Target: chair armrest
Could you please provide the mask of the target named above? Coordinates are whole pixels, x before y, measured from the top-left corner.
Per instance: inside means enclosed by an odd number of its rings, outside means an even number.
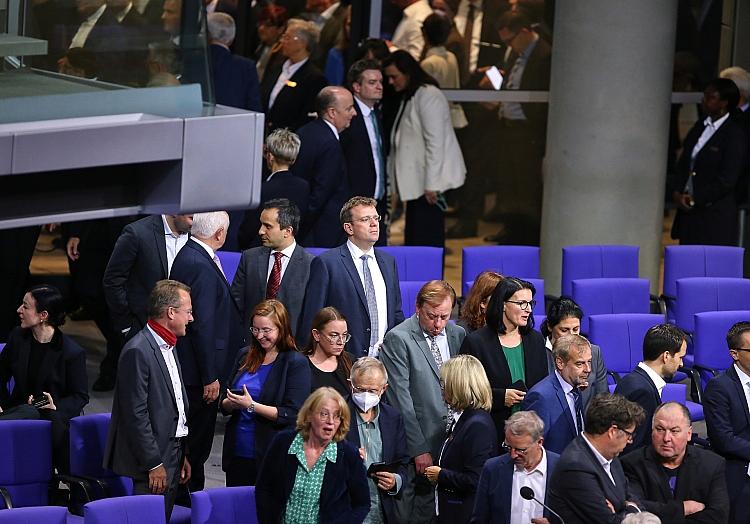
[[[615,383],[615,385],[619,384],[621,377],[617,372],[609,370],[607,370],[607,375],[611,376],[613,379]]]
[[[667,312],[666,303],[663,299],[663,295],[659,296],[652,294],[650,294],[650,302],[655,305],[658,310],[659,314],[663,315],[665,319],[665,324],[667,321]]]
[[[0,487],[0,496],[3,499],[6,509],[11,509],[14,507],[13,506],[9,491],[5,488],[4,487]]]
[[[716,369],[694,363],[692,367],[692,369],[699,371],[705,371],[711,373],[714,377],[719,375],[719,371]]]
[[[91,488],[89,482],[81,477],[77,477],[69,475],[61,474],[55,474],[52,478],[52,482],[61,482],[69,486],[76,485],[82,490],[87,503],[94,500],[91,495]]]
[[[705,448],[703,449],[711,450],[710,440],[699,437],[696,433],[693,433],[692,437],[689,443],[692,445],[696,445]]]
[[[688,375],[690,379],[691,387],[691,399],[698,404],[702,404],[702,397],[701,378],[698,369],[681,366],[678,370]]]
[[[96,486],[100,491],[102,495],[101,497],[95,496],[92,491],[89,495],[91,496],[91,500],[97,500],[100,498],[110,498],[111,496],[109,486],[106,482],[102,480],[92,476],[84,475],[78,474],[80,475],[69,475],[70,478],[86,482],[90,487]]]

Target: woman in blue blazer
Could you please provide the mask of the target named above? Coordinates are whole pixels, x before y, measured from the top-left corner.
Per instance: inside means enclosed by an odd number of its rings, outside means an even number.
[[[441,376],[444,387],[444,398],[449,407],[454,420],[438,459],[437,465],[428,467],[425,472],[428,480],[436,486],[438,503],[438,522],[449,524],[469,522],[473,509],[477,487],[482,469],[486,461],[499,453],[498,437],[493,420],[489,414],[492,404],[492,395],[489,382],[480,361],[471,355],[460,355],[444,363],[441,369]]]
[[[229,380],[230,388],[225,392],[220,405],[224,414],[232,414],[227,424],[222,454],[222,468],[226,473],[226,486],[254,485],[259,465],[273,437],[279,430],[291,427],[295,421],[299,410],[310,389],[310,373],[306,358],[297,352],[286,309],[281,302],[273,299],[260,302],[253,310],[251,320],[252,344],[240,352],[235,370]]]

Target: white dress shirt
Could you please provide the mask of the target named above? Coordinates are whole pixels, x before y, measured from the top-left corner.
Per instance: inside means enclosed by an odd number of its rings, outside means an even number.
[[[118,23],[122,23],[124,19],[129,13],[133,7],[133,3],[131,1],[126,7],[119,12],[116,16]]]
[[[395,48],[404,50],[408,52],[419,62],[424,45],[424,40],[421,29],[424,19],[433,12],[427,0],[419,0],[404,9],[402,18],[394,32],[392,43]]]
[[[435,338],[443,363],[447,362],[451,358],[447,336],[445,329],[443,329]],[[423,332],[429,349],[431,346],[431,339],[432,335],[428,334],[427,332]]]
[[[663,378],[647,365],[643,362],[639,362],[638,367],[646,372],[649,377],[656,387],[661,398],[663,390],[666,384]]]
[[[737,374],[742,385],[743,390],[748,408],[750,411],[750,378],[735,362],[734,367]],[[747,474],[750,476],[750,464],[748,464]]]
[[[175,258],[177,254],[186,244],[189,238],[189,233],[182,233],[178,234],[172,231],[166,219],[166,215],[161,215],[164,227],[168,268],[168,275],[170,272]]]
[[[538,465],[529,472],[521,466],[514,466],[511,493],[511,513],[510,524],[529,524],[533,518],[539,518],[543,517],[543,506],[532,500],[527,500],[520,496],[520,489],[523,487],[530,487],[534,492],[536,498],[543,501],[545,500],[547,479],[547,460],[546,451],[542,448],[542,458]]]
[[[322,120],[331,130],[334,134],[336,140],[340,140],[339,133],[335,126],[330,122],[324,118],[322,118]]]
[[[284,249],[280,251],[283,255],[281,261],[281,279],[283,279],[284,275],[289,263],[291,257],[296,247],[296,241],[293,241],[291,245]],[[275,254],[278,250],[272,250],[269,255],[268,267],[267,272],[266,279],[266,283],[267,283],[272,271],[275,260]]]
[[[470,73],[476,72],[480,45],[483,16],[483,0],[461,0],[455,17],[454,22],[458,31],[463,38],[465,33],[465,29],[467,21],[470,2],[475,5],[472,35],[471,40],[471,47],[469,55],[469,60],[468,69]]]
[[[148,330],[155,339],[163,357],[166,363],[175,397],[178,413],[178,420],[175,437],[180,438],[188,435],[188,431],[183,399],[182,392],[182,385],[177,365],[174,354],[174,347],[167,344],[151,327],[147,325]]]
[[[105,10],[107,6],[104,4],[92,14],[84,21],[80,25],[70,44],[69,48],[76,48],[78,47],[83,48],[90,33]]]
[[[277,97],[280,92],[291,78],[308,60],[307,58],[293,64],[288,58],[282,66],[282,69],[277,81],[272,90],[269,97],[269,108],[273,107],[273,106]]]
[[[363,251],[349,240],[347,240],[347,247],[352,257],[353,261],[364,290],[364,279],[363,262],[360,257],[364,254],[370,255],[368,263],[375,291],[375,296],[378,313],[378,336],[376,345],[368,347],[368,355],[374,357],[378,356],[380,346],[384,337],[387,327],[387,294],[385,282],[376,259],[373,247],[367,252]]]
[[[583,428],[578,428],[575,406],[575,398],[572,393],[573,389],[573,386],[563,379],[556,368],[555,374],[563,390],[575,426],[579,432],[583,430]]]
[[[704,129],[693,149],[691,153],[691,160],[694,160],[698,154],[713,135],[729,117],[729,113],[713,122],[709,116],[704,121]]]
[[[604,470],[605,472],[612,482],[612,484],[616,486],[614,479],[611,472],[611,466],[612,460],[607,460],[595,447],[588,439],[584,433],[581,435],[594,454],[597,460]]]
[[[503,89],[515,90],[519,91],[526,65],[530,56],[533,52],[539,40],[539,36],[534,33],[534,39],[530,44],[518,57],[505,78],[504,82]],[[499,112],[499,118],[510,120],[527,120],[520,102],[501,102]]]
[[[374,195],[367,195],[377,199],[378,195],[382,195],[384,190],[383,185],[384,178],[381,167],[385,165],[384,158],[382,164],[379,160],[379,155],[381,155],[382,148],[380,144],[382,139],[378,135],[373,125],[371,114],[373,110],[355,96],[353,96],[358,108],[358,112],[362,115],[364,121],[368,136],[372,153],[376,175],[376,182]]]

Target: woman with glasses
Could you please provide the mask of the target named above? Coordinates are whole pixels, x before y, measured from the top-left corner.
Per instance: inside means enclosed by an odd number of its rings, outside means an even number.
[[[352,356],[343,349],[351,337],[348,331],[346,318],[334,307],[329,306],[319,310],[313,320],[309,343],[303,352],[308,358],[311,377],[311,392],[321,387],[330,387],[334,389],[345,398],[349,397],[350,389],[348,381],[352,365]]]
[[[297,415],[296,431],[286,431],[278,434],[269,447],[267,455],[261,466],[256,486],[257,519],[262,524],[275,524],[279,523],[310,524],[325,523],[358,524],[363,522],[370,509],[370,496],[365,468],[358,449],[346,439],[350,424],[350,409],[343,397],[335,389],[324,387],[315,390],[307,399]]]
[[[220,403],[222,413],[232,416],[226,426],[222,455],[222,469],[226,472],[226,486],[254,485],[258,468],[273,437],[278,431],[292,426],[305,399],[309,393],[310,373],[304,357],[297,352],[289,321],[288,312],[281,302],[271,299],[260,302],[253,310],[251,317],[251,331],[253,338],[251,345],[240,351],[235,369],[228,381],[229,386]]]
[[[427,467],[425,473],[429,481],[436,486],[438,505],[438,522],[448,524],[468,522],[472,514],[477,486],[482,469],[487,460],[498,455],[498,435],[489,412],[492,405],[492,394],[486,374],[479,360],[470,355],[459,355],[446,362],[440,369],[443,389],[443,397],[448,405],[453,419],[447,438],[442,448],[436,465]]]
[[[541,334],[533,329],[534,321],[532,311],[536,303],[534,299],[535,289],[532,283],[513,277],[507,277],[497,285],[490,298],[487,309],[485,326],[466,336],[459,353],[472,355],[478,358],[483,365],[492,388],[493,402],[491,414],[495,422],[497,433],[502,435],[505,420],[513,413],[520,410],[520,404],[525,396],[525,392],[548,374],[547,358],[544,340]]]

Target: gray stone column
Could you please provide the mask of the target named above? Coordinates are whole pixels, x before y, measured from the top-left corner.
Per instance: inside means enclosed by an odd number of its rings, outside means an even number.
[[[541,237],[541,268],[546,290],[557,295],[560,289],[562,246],[581,244],[627,244],[640,246],[640,275],[651,280],[653,293],[658,286],[665,177],[677,5],[677,0],[558,0],[556,5],[547,142],[544,175],[544,198]]]

